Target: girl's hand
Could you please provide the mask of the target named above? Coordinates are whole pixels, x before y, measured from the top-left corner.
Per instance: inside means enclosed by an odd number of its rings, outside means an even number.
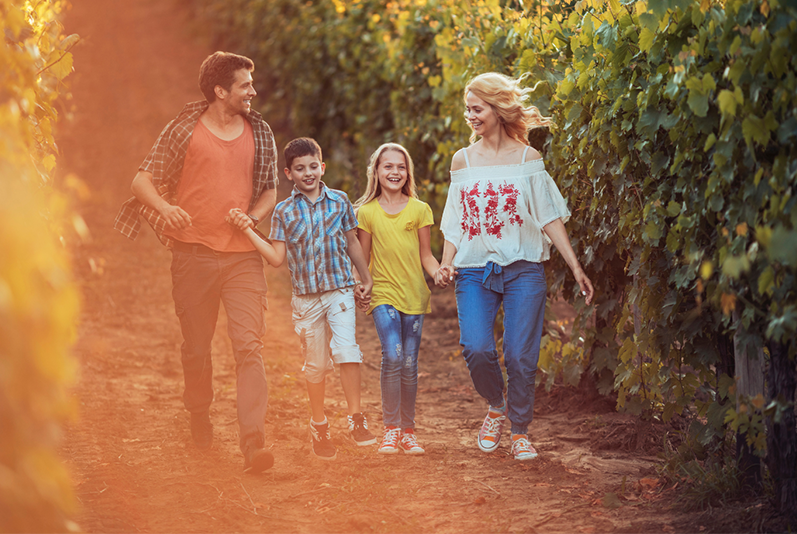
[[[435,284],[439,287],[444,288],[448,286],[450,282],[452,282],[458,273],[450,264],[441,264],[440,268],[436,271],[434,278]]]
[[[591,304],[594,294],[594,290],[591,282],[580,266],[573,270],[573,274],[576,281],[579,285],[582,294],[585,298],[587,305]]]
[[[225,222],[243,231],[254,226],[252,219],[244,212],[239,208],[232,208],[225,218]]]

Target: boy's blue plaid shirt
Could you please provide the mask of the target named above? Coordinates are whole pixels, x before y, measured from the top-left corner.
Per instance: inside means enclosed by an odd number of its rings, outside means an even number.
[[[293,294],[303,295],[334,290],[354,285],[351,264],[347,251],[346,232],[357,228],[357,222],[352,205],[344,192],[327,188],[321,181],[321,193],[314,203],[294,187],[290,197],[277,205],[272,218],[270,240],[284,241],[286,245],[288,264],[291,274]]]

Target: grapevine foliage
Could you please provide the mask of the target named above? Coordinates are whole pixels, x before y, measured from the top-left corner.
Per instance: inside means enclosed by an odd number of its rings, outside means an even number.
[[[14,0],[0,0],[0,27],[4,41],[0,49],[0,235],[0,421],[0,531],[65,531],[75,526],[66,519],[73,505],[69,480],[62,463],[54,453],[60,425],[74,410],[66,389],[74,381],[75,365],[68,353],[77,316],[78,298],[68,259],[60,238],[68,224],[84,228],[79,217],[70,211],[67,195],[56,192],[51,176],[55,168],[57,151],[52,132],[57,119],[57,103],[64,79],[72,70],[71,49],[78,36],[65,37],[57,18],[63,3],[58,1],[25,2]],[[64,183],[77,183],[72,177]]]

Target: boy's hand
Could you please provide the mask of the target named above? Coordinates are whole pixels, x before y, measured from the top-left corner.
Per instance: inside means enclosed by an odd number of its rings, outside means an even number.
[[[225,218],[225,222],[243,231],[249,228],[253,228],[254,224],[251,218],[239,208],[232,208]]]

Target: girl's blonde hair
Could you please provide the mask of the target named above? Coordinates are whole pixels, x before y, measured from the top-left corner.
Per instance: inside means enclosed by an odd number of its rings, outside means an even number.
[[[548,126],[552,124],[551,118],[543,116],[537,107],[532,105],[524,106],[524,102],[535,88],[521,88],[520,85],[525,76],[515,79],[505,75],[489,71],[472,79],[464,89],[464,100],[467,105],[467,93],[472,93],[479,98],[489,104],[496,113],[509,136],[528,146],[528,133],[531,129]],[[471,144],[477,140],[476,132],[472,132],[470,139]]]
[[[390,151],[400,152],[404,157],[407,167],[407,179],[403,187],[401,192],[409,197],[417,198],[416,186],[414,176],[414,164],[407,150],[399,144],[395,143],[386,143],[382,145],[371,155],[367,169],[367,185],[365,194],[354,203],[355,209],[359,209],[363,205],[380,196],[382,192],[377,173],[377,169],[379,165],[380,159],[385,152]]]

